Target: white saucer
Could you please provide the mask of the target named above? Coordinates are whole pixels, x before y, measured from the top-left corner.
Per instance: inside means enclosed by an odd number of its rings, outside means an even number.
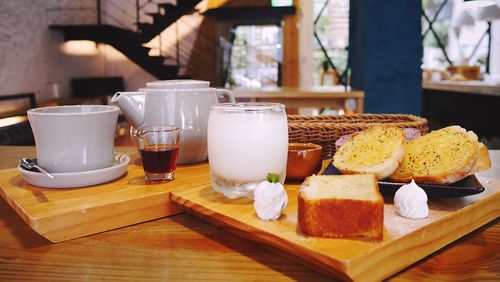
[[[130,157],[127,154],[115,153],[113,165],[109,167],[95,170],[66,173],[52,173],[54,180],[40,172],[29,171],[18,165],[18,170],[25,181],[36,186],[48,188],[71,188],[89,186],[108,182],[117,178],[124,174],[130,161]]]

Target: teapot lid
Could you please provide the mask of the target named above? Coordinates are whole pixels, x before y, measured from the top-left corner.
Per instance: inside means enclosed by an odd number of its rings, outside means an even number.
[[[176,80],[166,80],[150,82],[146,83],[147,87],[147,88],[154,89],[191,89],[208,88],[210,83],[209,81],[196,80],[188,79],[178,79]]]

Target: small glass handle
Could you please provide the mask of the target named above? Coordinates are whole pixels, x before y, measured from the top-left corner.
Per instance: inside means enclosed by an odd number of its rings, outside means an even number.
[[[230,103],[235,103],[236,101],[234,95],[230,90],[224,89],[215,89],[215,90],[217,94],[218,100],[219,100],[225,97],[229,100]]]

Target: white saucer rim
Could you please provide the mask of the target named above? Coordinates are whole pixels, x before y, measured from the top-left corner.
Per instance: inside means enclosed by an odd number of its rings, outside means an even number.
[[[56,189],[64,189],[83,188],[95,186],[113,181],[118,178],[127,173],[128,165],[131,159],[127,154],[115,153],[115,157],[119,158],[114,160],[114,165],[107,168],[83,172],[67,173],[60,173],[53,179],[46,176],[41,173],[37,172],[28,171],[18,166],[18,170],[22,178],[28,183],[41,188]]]
[[[73,172],[55,173],[51,173],[54,177],[59,176],[79,176],[89,174],[93,174],[98,173],[105,172],[109,170],[112,170],[125,165],[128,165],[131,159],[129,155],[122,153],[115,153],[114,157],[114,159],[116,155],[120,156],[119,161],[117,164],[114,160],[113,165],[103,168],[93,170],[81,171]],[[36,172],[24,169],[21,165],[18,165],[17,168],[21,173],[24,173],[30,175],[37,176],[43,174],[40,172]],[[125,156],[125,160],[124,158],[121,162],[121,156]]]

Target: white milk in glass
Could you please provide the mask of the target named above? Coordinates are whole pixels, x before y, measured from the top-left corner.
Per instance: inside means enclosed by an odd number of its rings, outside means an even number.
[[[273,103],[238,103],[234,104],[220,104],[212,106],[209,116],[208,125],[208,151],[212,186],[214,190],[230,198],[246,197],[253,198],[253,191],[257,185],[265,179],[268,173],[275,173],[279,175],[281,184],[285,180],[288,144],[288,131],[287,120],[284,105]]]

